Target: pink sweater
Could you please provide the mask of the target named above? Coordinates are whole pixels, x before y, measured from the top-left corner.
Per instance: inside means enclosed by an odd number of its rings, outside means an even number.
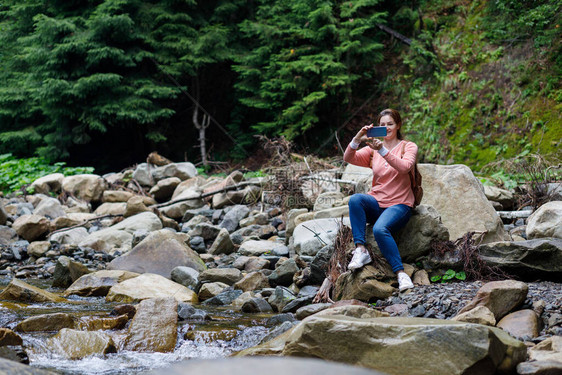
[[[367,146],[360,149],[356,150],[348,146],[344,154],[344,161],[362,167],[370,167],[371,155],[373,155],[373,163],[372,167],[373,173],[372,187],[368,194],[374,196],[380,206],[384,208],[399,204],[404,204],[413,208],[414,202],[414,197],[411,187],[409,173],[415,164],[418,150],[417,145],[412,142],[402,141],[383,157],[376,151]],[[402,159],[401,157],[403,142],[406,142]]]

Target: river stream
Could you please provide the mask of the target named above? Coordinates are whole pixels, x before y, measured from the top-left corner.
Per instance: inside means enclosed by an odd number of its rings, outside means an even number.
[[[100,356],[94,356],[79,360],[68,360],[53,352],[47,345],[47,339],[57,332],[20,333],[30,360],[30,365],[64,374],[130,374],[168,366],[175,362],[188,359],[204,359],[223,358],[235,352],[258,344],[269,331],[266,322],[272,315],[262,314],[246,314],[224,308],[199,305],[195,308],[206,310],[212,320],[204,321],[187,321],[178,323],[178,340],[174,351],[170,353],[153,353],[126,351]],[[69,303],[37,303],[29,304],[0,301],[0,327],[14,328],[20,321],[35,315],[64,312],[78,318],[90,316],[106,316],[118,303],[107,303],[104,297],[68,297]],[[63,291],[50,288],[50,280],[24,280],[28,283],[55,293]],[[10,279],[0,279],[0,290],[9,283]]]

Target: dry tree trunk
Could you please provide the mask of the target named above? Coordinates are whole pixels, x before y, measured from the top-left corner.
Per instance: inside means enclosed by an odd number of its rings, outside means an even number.
[[[208,165],[205,137],[206,129],[210,123],[210,116],[207,114],[203,114],[203,118],[201,122],[199,122],[198,114],[200,106],[196,105],[193,114],[193,122],[195,126],[199,131],[199,138],[200,146],[199,144],[201,154],[202,162],[205,167],[209,166]]]

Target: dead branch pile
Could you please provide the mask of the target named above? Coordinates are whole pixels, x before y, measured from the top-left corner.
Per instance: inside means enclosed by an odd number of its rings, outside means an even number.
[[[478,248],[483,238],[483,233],[471,232],[467,232],[464,236],[454,241],[437,241],[432,243],[432,254],[443,258],[447,252],[459,257],[461,263],[468,280],[477,280],[488,281],[508,279],[510,276],[497,267],[489,266],[480,256]],[[476,235],[480,235],[478,239],[474,239]]]

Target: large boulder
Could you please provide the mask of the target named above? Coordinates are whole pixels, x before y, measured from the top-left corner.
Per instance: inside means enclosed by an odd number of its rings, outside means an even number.
[[[528,239],[550,237],[562,238],[562,201],[551,201],[539,207],[527,220],[526,233]]]
[[[258,346],[241,351],[238,355],[277,355],[321,358],[327,360],[346,363],[378,370],[391,375],[416,374],[448,375],[457,374],[468,374],[491,375],[497,372],[513,373],[518,363],[526,359],[526,346],[521,342],[512,338],[500,329],[475,324],[455,322],[446,320],[415,318],[357,318],[338,315],[334,316],[324,316],[320,313],[307,318],[295,327],[274,339]]]
[[[302,255],[313,256],[317,254],[320,249],[326,245],[333,243],[336,237],[338,230],[340,219],[332,218],[321,219],[311,220],[297,225],[293,232],[293,246],[297,254]],[[344,218],[343,221],[345,225],[349,225],[349,218]]]
[[[177,338],[178,302],[173,298],[169,297],[167,298],[157,298],[144,300],[139,303],[136,313],[131,323],[123,345],[124,350],[155,352],[170,352],[174,350]]]
[[[182,285],[176,283],[162,276],[155,274],[146,273],[137,277],[123,281],[110,288],[106,298],[107,302],[117,302],[130,303],[152,298],[160,298],[173,297],[179,302],[186,302],[197,303],[198,301],[196,293]]]
[[[478,232],[482,231],[486,232],[483,239],[484,243],[497,241],[508,240],[508,235],[503,228],[503,224],[492,205],[485,196],[483,186],[466,165],[449,165],[417,164],[423,179],[424,196],[422,202],[427,205],[431,205],[440,213],[443,223],[448,230],[452,240],[462,237],[467,232],[474,231]]]
[[[47,344],[50,349],[67,359],[76,360],[95,355],[103,355],[117,352],[116,347],[111,337],[103,332],[95,331],[81,331],[72,329],[64,328],[53,337],[47,340]]]
[[[119,270],[102,270],[84,275],[77,279],[73,284],[68,287],[64,293],[64,296],[74,295],[85,296],[106,296],[108,293],[111,287],[123,281],[139,276],[139,274],[131,272]]]
[[[357,183],[355,191],[358,193],[366,193],[372,188],[373,173],[371,168],[360,167],[352,164],[348,164],[345,169],[341,179],[347,181],[352,181]]]
[[[414,262],[420,257],[429,254],[432,249],[432,243],[436,241],[445,241],[449,240],[449,232],[442,222],[441,217],[434,207],[426,205],[420,205],[414,209],[411,217],[405,227],[400,230],[394,235],[402,260],[406,262]],[[367,243],[371,245],[374,250],[380,253],[380,251],[374,237],[372,229],[372,225],[367,225],[366,236]]]
[[[65,177],[62,173],[54,173],[39,178],[33,182],[30,186],[34,194],[43,194],[47,195],[52,192],[57,194],[60,193],[63,181]]]
[[[4,289],[0,294],[0,300],[5,300],[21,302],[63,302],[67,300],[52,293],[28,284],[18,279],[14,278]]]
[[[105,181],[101,176],[93,174],[80,174],[82,175],[77,175],[65,177],[62,183],[62,190],[80,199],[90,202],[100,201],[104,191],[107,187]]]
[[[367,369],[315,359],[307,358],[293,358],[250,357],[246,358],[223,358],[203,360],[199,359],[191,359],[179,363],[167,368],[150,371],[147,375],[193,375],[197,374],[214,375],[224,375],[227,368],[228,375],[247,375],[250,368],[252,373],[258,374],[279,375],[296,374],[319,375],[385,375],[381,373]]]
[[[171,272],[175,267],[180,266],[190,267],[200,272],[207,268],[204,263],[196,252],[183,242],[182,238],[175,233],[165,229],[152,233],[133,248],[130,252],[111,261],[108,265],[108,269],[113,270],[122,270],[139,273],[152,273],[171,278]]]
[[[390,283],[396,279],[389,264],[385,263],[380,267],[376,267],[372,265],[365,266],[356,272],[347,272],[340,275],[336,281],[334,286],[333,295],[335,300],[347,300],[354,299],[366,302],[370,302],[379,299],[384,299],[392,295],[396,290]]]
[[[536,239],[524,241],[517,241],[513,242],[505,241],[491,243],[480,245],[479,250],[480,256],[488,265],[498,267],[509,274],[518,276],[518,278],[529,280],[533,280],[538,277],[542,279],[560,280],[562,276],[562,239],[556,238],[549,238],[547,239]]]
[[[12,227],[16,232],[19,236],[30,242],[34,241],[47,233],[49,229],[49,220],[42,216],[38,215],[23,215],[18,217],[12,225]]]
[[[512,280],[505,280],[491,282],[484,284],[479,290],[474,298],[458,312],[459,315],[473,309],[478,306],[485,306],[492,312],[497,322],[506,315],[521,305],[526,299],[528,291],[528,286],[523,282]]]

